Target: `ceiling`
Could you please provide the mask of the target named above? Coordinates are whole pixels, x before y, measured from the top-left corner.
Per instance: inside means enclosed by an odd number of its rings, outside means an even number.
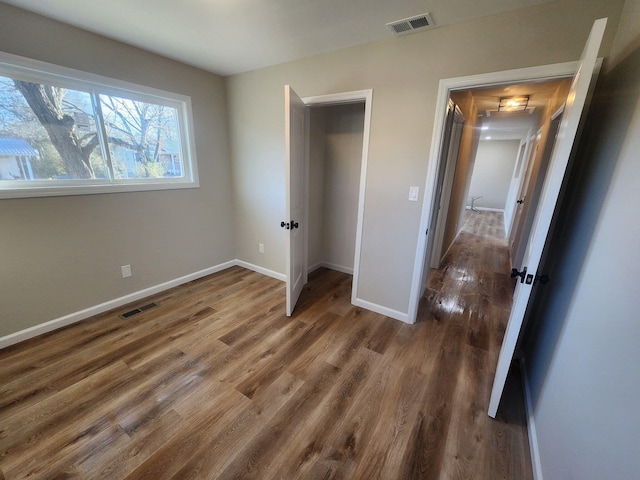
[[[531,127],[537,124],[540,115],[556,90],[564,82],[564,88],[567,92],[571,81],[567,79],[556,79],[546,81],[479,88],[455,92],[451,95],[454,101],[466,92],[471,92],[480,117],[479,124],[483,130],[481,136],[481,140],[519,140],[525,137]],[[506,113],[496,111],[501,97],[521,96],[522,95],[529,96],[528,110],[524,112],[514,112]]]
[[[429,12],[436,26],[443,26],[530,6],[546,3],[553,0],[253,0],[57,0],[53,1],[33,0],[3,0],[3,2],[112,38],[221,75],[235,74],[393,36],[386,23]]]

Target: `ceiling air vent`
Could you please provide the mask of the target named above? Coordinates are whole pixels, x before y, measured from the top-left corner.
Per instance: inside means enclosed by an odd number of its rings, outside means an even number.
[[[429,13],[419,15],[385,24],[396,36],[399,36],[418,32],[426,29],[436,27]]]

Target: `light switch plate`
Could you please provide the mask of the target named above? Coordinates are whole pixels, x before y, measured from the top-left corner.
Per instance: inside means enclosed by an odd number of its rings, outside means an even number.
[[[409,193],[409,201],[417,202],[418,201],[419,191],[419,187],[417,186],[410,186]]]

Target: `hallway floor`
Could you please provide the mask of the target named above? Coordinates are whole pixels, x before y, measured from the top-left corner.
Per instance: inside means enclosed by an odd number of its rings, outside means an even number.
[[[458,334],[462,344],[457,366],[453,413],[448,420],[445,451],[447,455],[440,479],[457,478],[532,478],[522,383],[517,370],[510,373],[496,420],[492,420],[486,413],[499,352],[510,312],[515,282],[510,277],[510,263],[502,213],[466,210],[464,226],[444,258],[439,269],[431,271],[426,292],[421,302],[418,323],[438,331],[442,324],[450,325],[449,332],[456,328],[456,335],[443,341],[441,348],[455,342]],[[507,458],[511,457],[514,462],[507,470],[497,471],[489,465],[495,462],[496,448]],[[469,464],[484,465],[484,474],[477,473],[467,477],[460,473],[473,471]]]

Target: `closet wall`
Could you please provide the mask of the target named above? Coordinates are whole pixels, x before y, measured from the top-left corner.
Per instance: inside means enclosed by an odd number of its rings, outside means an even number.
[[[308,258],[309,272],[321,266],[353,274],[359,189],[361,166],[364,123],[364,103],[350,104],[312,108],[310,112],[309,153],[309,217]]]

